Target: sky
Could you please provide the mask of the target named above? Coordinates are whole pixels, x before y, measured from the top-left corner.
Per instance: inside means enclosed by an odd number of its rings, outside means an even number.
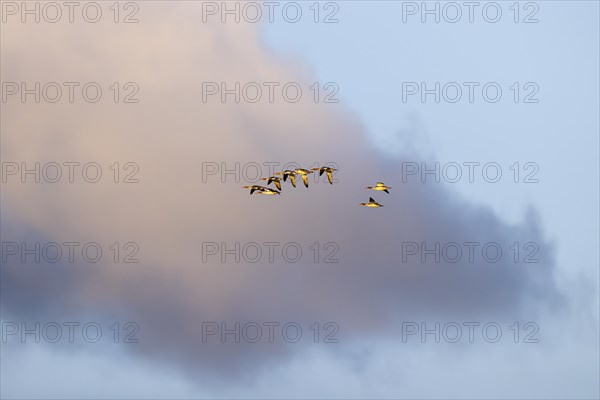
[[[595,1],[481,2],[469,23],[469,8],[462,3],[427,2],[441,14],[422,14],[423,2],[364,1],[279,3],[269,20],[265,3],[226,3],[240,12],[239,22],[217,2],[174,1],[99,3],[73,11],[73,23],[40,5],[40,23],[21,11],[19,3],[1,2],[1,102],[2,214],[0,394],[5,398],[599,398],[598,210],[599,8]],[[337,167],[334,185],[312,173],[309,188],[284,182],[280,196],[250,195],[240,188],[289,165]],[[389,194],[364,190],[379,180],[392,187]],[[385,206],[376,210],[357,206],[371,196]],[[439,179],[421,172],[439,163]],[[440,92],[421,96],[421,89],[434,89],[439,81]],[[498,86],[503,94],[495,103],[489,97]],[[29,172],[40,162],[40,182]],[[465,243],[475,243],[471,262]],[[71,261],[66,243],[76,243]],[[68,340],[68,323],[74,327],[73,341]],[[73,101],[69,101],[69,82],[74,82]],[[52,341],[57,324],[63,336]],[[474,87],[472,102],[465,81]],[[453,103],[457,86],[463,95]],[[57,163],[63,175],[54,180]],[[257,5],[263,16],[254,22]],[[103,94],[91,101],[98,86]],[[36,103],[35,82],[41,82]]]

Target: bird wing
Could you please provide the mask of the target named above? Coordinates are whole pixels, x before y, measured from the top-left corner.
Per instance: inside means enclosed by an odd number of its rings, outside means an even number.
[[[296,179],[294,175],[290,175],[289,178],[290,176],[290,180],[293,186],[296,187]]]
[[[280,190],[281,190],[281,183],[278,181],[274,181],[276,187]]]
[[[375,201],[371,196],[369,199],[370,203],[375,203]]]
[[[328,171],[327,173],[327,177],[330,184],[334,183],[332,182],[333,178],[332,177],[332,173]]]
[[[306,175],[302,175],[302,179],[304,183],[304,184],[308,189],[309,184],[308,180],[308,176]]]

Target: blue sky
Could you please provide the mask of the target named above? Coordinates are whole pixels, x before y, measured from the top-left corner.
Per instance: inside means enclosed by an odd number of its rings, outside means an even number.
[[[500,2],[503,13],[499,23],[487,23],[476,9],[473,23],[468,23],[468,7],[462,6],[463,16],[458,23],[436,22],[430,14],[422,24],[420,15],[406,15],[406,23],[402,22],[402,2],[374,1],[339,2],[338,23],[316,24],[304,19],[299,24],[277,23],[264,25],[264,37],[267,44],[282,54],[299,58],[317,77],[320,82],[336,81],[340,88],[338,97],[360,117],[374,143],[384,150],[397,154],[404,142],[397,138],[404,132],[417,129],[421,132],[411,138],[433,162],[499,162],[505,174],[514,162],[536,162],[539,166],[539,183],[517,184],[504,179],[491,185],[479,177],[473,184],[463,180],[451,186],[471,201],[489,205],[504,219],[514,222],[524,218],[527,209],[532,206],[540,213],[547,236],[559,241],[558,254],[562,271],[568,275],[582,273],[591,280],[598,281],[598,232],[599,130],[599,66],[598,3],[590,1],[538,1],[537,23],[513,23],[512,2]],[[402,82],[426,82],[430,88],[437,82],[479,82],[481,87],[488,82],[498,82],[504,91],[498,103],[487,103],[477,90],[473,104],[468,102],[466,85],[461,100],[454,104],[446,102],[435,103],[431,94],[423,104],[418,95],[409,97],[407,103],[402,103]],[[535,82],[539,87],[537,104],[514,103],[510,89],[514,82]],[[534,11],[522,9],[521,18]]]

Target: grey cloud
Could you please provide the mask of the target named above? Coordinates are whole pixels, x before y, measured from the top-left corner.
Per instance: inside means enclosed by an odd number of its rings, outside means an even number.
[[[307,99],[295,104],[201,103],[201,81],[296,81],[307,73],[261,48],[256,32],[247,26],[203,25],[185,5],[173,6],[173,14],[161,17],[160,10],[148,4],[144,21],[124,32],[106,25],[88,29],[75,38],[67,26],[50,33],[52,47],[21,48],[4,34],[6,80],[96,80],[134,80],[140,84],[140,104],[7,104],[3,122],[3,161],[59,160],[134,161],[140,165],[140,184],[22,184],[10,181],[3,191],[3,240],[96,241],[104,243],[129,240],[139,242],[141,263],[128,265],[106,262],[92,267],[2,264],[3,311],[25,319],[43,315],[58,319],[80,314],[134,320],[141,326],[138,355],[171,362],[196,380],[207,374],[220,378],[248,379],[294,357],[308,344],[201,343],[202,322],[297,321],[304,327],[333,320],[340,326],[340,341],[392,333],[403,318],[468,317],[515,317],[564,303],[553,281],[553,245],[545,239],[535,218],[511,227],[486,208],[473,206],[444,186],[400,182],[401,161],[419,159],[419,154],[405,154],[395,159],[383,157],[368,142],[359,120],[340,105],[316,104]],[[330,161],[340,165],[336,186],[320,183],[294,189],[286,184],[281,197],[249,196],[231,176],[224,184],[217,178],[202,182],[202,162],[242,162],[293,161],[305,165]],[[539,243],[538,265],[513,264],[506,256],[498,264],[401,263],[401,242],[458,242]],[[202,242],[269,242],[300,242],[305,249],[315,242],[339,244],[339,264],[313,263],[309,253],[298,263],[202,263]],[[386,206],[375,211],[356,206],[370,196],[363,188],[380,179],[394,187],[391,194],[376,195]],[[30,41],[35,28],[9,26],[13,36]],[[77,43],[85,45],[85,54],[74,53]],[[20,69],[25,65],[44,65],[43,69]]]

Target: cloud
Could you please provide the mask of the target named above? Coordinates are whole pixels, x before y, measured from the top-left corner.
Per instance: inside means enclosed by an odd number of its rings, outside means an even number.
[[[98,162],[104,174],[101,182],[23,184],[12,178],[3,186],[3,242],[98,242],[106,249],[113,243],[137,242],[140,264],[113,263],[108,252],[99,264],[23,264],[14,260],[2,264],[2,311],[22,319],[41,318],[64,320],[77,315],[136,321],[140,327],[138,355],[171,363],[196,379],[207,374],[240,382],[301,354],[307,343],[202,343],[202,322],[298,322],[303,328],[332,321],[338,324],[340,341],[395,335],[401,320],[461,317],[513,318],[564,302],[553,283],[553,245],[544,239],[534,213],[519,226],[510,226],[488,209],[474,206],[444,186],[401,181],[402,161],[416,161],[421,155],[408,152],[396,158],[383,157],[369,142],[360,121],[340,104],[315,103],[307,88],[316,80],[308,67],[277,56],[262,46],[257,28],[248,24],[201,23],[200,9],[180,4],[167,7],[144,3],[141,23],[129,26],[110,24],[58,25],[50,30],[35,24],[14,24],[3,27],[4,81],[98,82],[105,89],[103,100],[95,104],[79,101],[54,104],[10,101],[3,106],[2,157],[5,162]],[[331,186],[322,182],[292,189],[286,182],[282,196],[250,196],[239,187],[247,183],[230,173],[223,184],[218,174],[202,179],[203,162],[242,168],[249,163],[293,162],[307,166],[329,162],[339,165],[338,184]],[[500,243],[504,250],[514,243],[538,243],[537,264],[513,263],[509,252],[497,263],[420,262],[417,256],[402,262],[402,243],[465,243]],[[239,102],[202,101],[202,82],[299,82],[306,92],[297,104],[281,101]],[[218,254],[202,261],[203,242],[240,244],[273,242],[298,244],[304,252],[298,263],[286,262],[278,252],[275,262],[221,262]],[[140,89],[137,104],[113,103],[108,85],[135,81]],[[392,194],[376,194],[385,207],[374,211],[356,206],[370,197],[364,187],[380,180],[393,186]],[[113,183],[111,165],[131,161],[139,165],[138,184]],[[319,262],[336,247],[323,248],[329,241],[336,244],[338,263],[314,263],[314,242],[320,247]]]

